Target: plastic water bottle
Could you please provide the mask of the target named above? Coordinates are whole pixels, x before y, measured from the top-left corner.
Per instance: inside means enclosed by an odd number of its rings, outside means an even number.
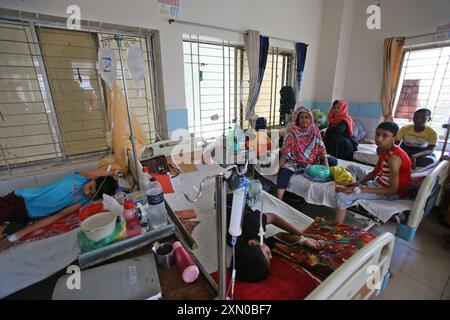
[[[141,234],[141,227],[139,223],[139,220],[136,214],[136,209],[133,201],[131,200],[127,200],[124,204],[124,210],[123,217],[125,218],[126,222],[126,229],[127,237],[133,237],[137,235]]]
[[[175,259],[176,264],[179,271],[184,282],[189,283],[194,282],[198,278],[199,274],[199,270],[192,258],[186,250],[179,241],[173,243]]]
[[[119,188],[117,188],[115,194],[115,199],[119,204],[123,206],[125,202],[126,198],[125,192],[124,192]]]
[[[158,229],[167,224],[167,213],[164,202],[163,190],[159,182],[152,177],[150,177],[150,183],[146,186],[146,190],[147,202],[149,206],[148,214],[149,221],[153,229]]]
[[[140,191],[144,191],[145,190],[145,186],[149,183],[148,167],[143,167],[138,161],[138,170],[137,170],[139,178],[139,189]]]
[[[236,140],[234,144],[234,152],[238,152],[239,150],[239,148],[243,148],[244,147],[245,137],[243,130],[240,128],[239,124],[235,123],[234,133],[236,137]]]

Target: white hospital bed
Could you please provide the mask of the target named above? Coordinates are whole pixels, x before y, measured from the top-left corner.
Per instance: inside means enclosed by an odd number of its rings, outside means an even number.
[[[309,294],[306,299],[366,299],[380,292],[380,288],[385,286],[389,277],[388,269],[394,246],[394,236],[389,233],[383,233],[360,250],[334,272]],[[200,222],[195,228],[192,235],[198,246],[193,252],[196,257],[208,273],[218,270],[217,257],[216,217],[214,206],[214,179],[209,180],[201,196],[197,202],[193,203],[188,202],[182,193],[184,191],[193,196],[197,193],[196,189],[204,177],[215,175],[224,169],[218,165],[198,165],[199,171],[182,174],[173,179],[173,185],[176,192],[165,196],[166,200],[172,211],[188,209],[194,209]],[[311,218],[287,205],[268,193],[263,192],[263,212],[275,212],[289,222],[300,228],[305,228],[313,222]],[[377,286],[368,288],[366,284],[371,282],[374,277],[370,270],[380,270],[377,275],[380,280]],[[270,237],[281,230],[272,225],[268,225],[266,236]],[[255,207],[260,208],[261,204],[257,203]]]
[[[394,201],[382,200],[358,200],[356,204],[367,210],[370,215],[376,217],[375,221],[387,222],[392,216],[398,213],[409,211],[408,218],[406,224],[399,224],[395,235],[410,242],[413,239],[418,226],[424,215],[428,200],[433,194],[433,189],[439,188],[439,192],[434,204],[439,205],[442,194],[442,189],[447,178],[449,167],[449,161],[443,161],[431,170],[422,183],[415,200],[406,200],[402,199]],[[287,191],[291,192],[304,198],[307,203],[326,206],[336,208],[335,186],[335,182],[321,183],[312,182],[301,175],[294,175],[291,179]],[[256,169],[265,178],[269,180],[276,185],[277,180],[277,176],[273,174],[266,175],[261,168],[261,164],[257,164]],[[350,164],[358,165],[368,172],[374,168],[353,162],[338,159],[338,165],[347,166]]]

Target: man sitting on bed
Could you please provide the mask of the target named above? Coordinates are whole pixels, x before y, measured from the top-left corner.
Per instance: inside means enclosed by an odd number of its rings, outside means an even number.
[[[50,225],[61,219],[66,217],[78,211],[80,207],[86,204],[93,199],[100,199],[104,193],[111,195],[116,191],[117,184],[114,178],[110,176],[115,172],[96,171],[86,172],[74,173],[64,178],[40,187],[16,190],[0,198],[0,252],[8,248],[16,241],[35,231]],[[34,223],[27,225],[29,220],[40,219]]]
[[[410,182],[411,170],[411,162],[408,154],[394,143],[398,138],[399,126],[393,122],[383,122],[377,126],[375,139],[377,146],[381,149],[376,167],[367,175],[360,167],[351,165],[347,169],[356,177],[356,181],[344,186],[336,185],[336,197],[338,208],[336,215],[336,220],[340,223],[344,223],[346,212],[346,208],[353,206],[357,200],[363,199],[370,200],[377,200],[381,199],[388,200],[394,200],[407,194]]]
[[[431,111],[428,109],[419,109],[414,113],[413,120],[414,124],[407,125],[401,128],[398,135],[398,140],[397,142],[400,146],[409,156],[411,160],[413,168],[418,167],[425,167],[436,162],[436,159],[433,152],[437,144],[438,138],[436,131],[429,126],[425,125],[431,120]]]

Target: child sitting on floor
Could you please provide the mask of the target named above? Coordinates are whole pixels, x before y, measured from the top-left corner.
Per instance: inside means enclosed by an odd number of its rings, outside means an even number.
[[[394,144],[398,137],[399,128],[397,124],[393,122],[383,122],[377,126],[375,139],[377,146],[381,149],[376,167],[367,176],[364,171],[356,166],[349,166],[349,170],[356,177],[356,181],[344,186],[336,185],[336,197],[338,208],[336,215],[336,219],[338,223],[343,223],[346,215],[346,208],[353,206],[357,200],[361,199],[374,200],[382,199],[389,200],[395,200],[406,195],[410,184],[411,168],[411,162],[409,156],[399,147]]]
[[[115,179],[111,175],[115,172],[96,171],[86,172],[74,173],[64,178],[40,187],[16,190],[0,198],[0,252],[8,248],[15,242],[35,231],[50,225],[61,219],[66,217],[75,212],[90,201],[101,198],[104,193],[113,195],[117,187]],[[40,219],[34,223],[27,225],[29,220]]]

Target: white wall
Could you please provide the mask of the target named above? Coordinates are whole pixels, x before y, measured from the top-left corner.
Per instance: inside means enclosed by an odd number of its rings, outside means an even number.
[[[348,65],[348,59],[350,47],[351,35],[352,28],[353,22],[354,12],[357,0],[344,0],[343,6],[342,21],[340,29],[339,42],[339,49],[337,55],[333,89],[331,102],[332,101],[345,98],[344,94],[344,90],[346,74]]]
[[[322,31],[319,52],[319,62],[317,74],[315,96],[311,105],[325,110],[329,109],[331,101],[335,99],[344,98],[349,102],[349,109],[350,115],[362,123],[371,139],[381,118],[381,91],[383,72],[383,46],[385,37],[402,36],[407,37],[435,32],[439,25],[450,23],[450,0],[342,0],[324,0],[324,9]],[[376,5],[379,1],[381,10],[381,30],[368,30],[366,23],[369,16],[366,11],[369,5]],[[406,45],[431,42],[432,36],[406,41]]]
[[[344,6],[344,0],[325,0],[324,5],[322,31],[320,40],[319,57],[320,62],[318,66],[314,101],[331,101],[334,83],[334,77],[336,69],[337,57],[339,49],[339,42]]]
[[[381,30],[369,30],[365,24],[369,16],[366,12],[368,5],[378,4],[376,0],[358,0],[351,2],[347,0],[325,0],[322,32],[319,53],[319,62],[315,101],[330,101],[334,98],[338,98],[340,93],[349,101],[355,103],[381,103],[381,96],[383,56],[383,44],[385,38],[393,36],[412,36],[435,32],[438,25],[450,23],[450,0],[385,0],[380,2],[381,12]],[[422,43],[431,41],[431,37],[426,37],[419,39],[415,39],[414,43]],[[406,45],[414,42],[406,40]],[[342,60],[342,55],[347,55],[346,59]],[[351,17],[350,11],[354,11]],[[347,27],[351,23],[351,28]]]
[[[412,36],[435,32],[438,25],[450,23],[450,0],[397,0],[381,1],[381,30],[369,30],[366,26],[367,15],[366,10],[369,5],[377,3],[372,0],[357,0],[351,38],[350,49],[344,91],[344,95],[349,101],[361,103],[381,103],[381,91],[383,71],[383,44],[385,38],[395,36]],[[430,42],[430,37],[414,40],[418,42]]]
[[[309,44],[307,60],[302,86],[302,100],[313,100],[316,78],[320,33],[321,29],[323,0],[226,0],[183,0],[182,5],[182,20],[244,31],[250,29],[259,30],[262,35],[279,37]],[[242,34],[202,27],[198,27],[180,24],[168,24],[167,18],[160,16],[156,0],[21,0],[2,0],[0,6],[5,8],[30,12],[34,12],[65,17],[67,5],[78,4],[81,9],[82,19],[124,25],[160,30],[162,65],[166,109],[186,108],[184,85],[184,75],[182,41],[182,33],[190,33],[227,39],[244,43]],[[271,40],[270,45],[294,49],[293,43]]]

